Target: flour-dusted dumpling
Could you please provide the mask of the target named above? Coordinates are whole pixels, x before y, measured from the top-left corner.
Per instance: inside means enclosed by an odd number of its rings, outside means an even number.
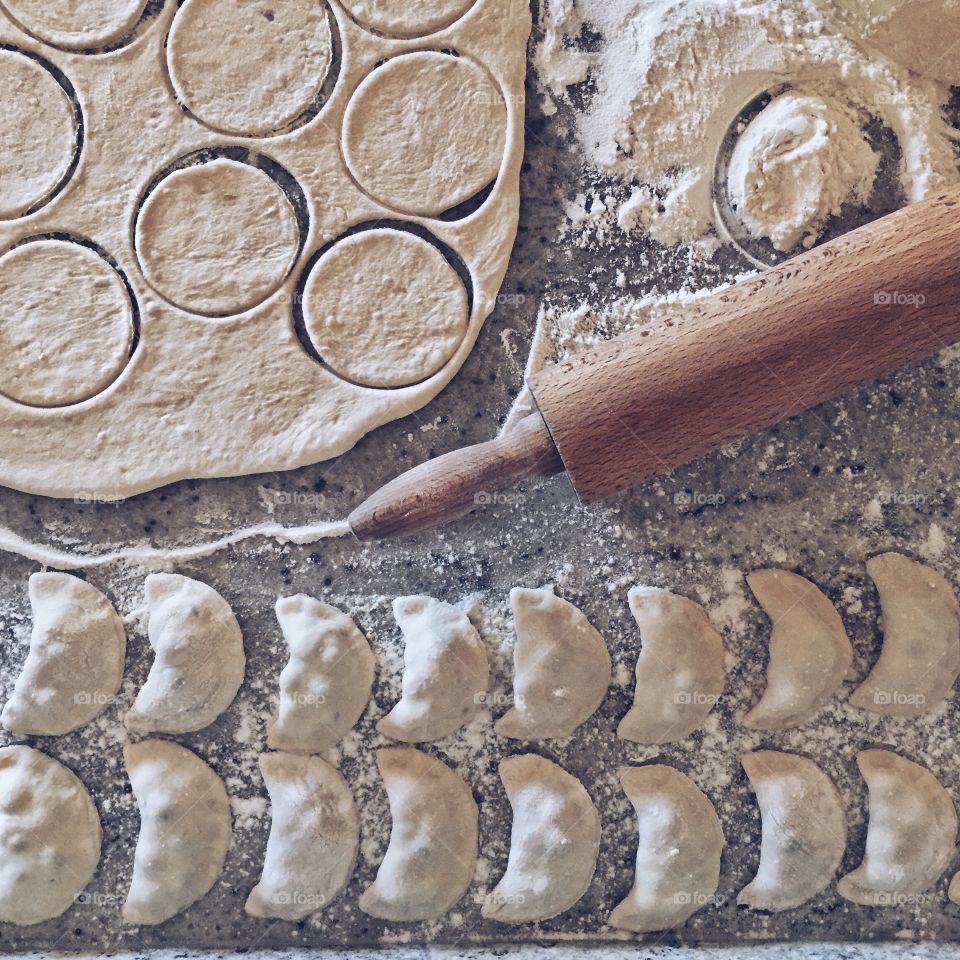
[[[869,796],[869,817],[865,854],[860,866],[839,880],[837,890],[844,898],[856,903],[870,905],[898,905],[904,899],[922,894],[937,881],[954,857],[958,822],[953,800],[934,775],[929,770],[888,750],[870,749],[857,754],[857,764],[867,784]]]
[[[551,586],[540,589],[515,588],[509,593],[516,624],[517,639],[514,654],[515,676],[513,706],[495,725],[495,732],[502,736],[526,740],[538,740],[568,736],[595,711],[604,698],[611,679],[611,661],[604,639],[577,607],[555,595]]]
[[[767,686],[761,699],[745,717],[744,724],[754,729],[773,730],[801,724],[812,718],[832,698],[843,682],[852,661],[852,648],[839,615],[831,602],[814,584],[799,575],[779,569],[753,571],[747,578],[750,588],[773,623],[767,671]]]
[[[260,766],[271,801],[272,821],[261,880],[248,897],[245,909],[251,916],[296,921],[302,920],[332,903],[345,887],[353,870],[359,845],[359,822],[352,794],[346,781],[336,769],[318,757],[268,752],[260,757]]]
[[[518,923],[549,919],[571,908],[586,893],[593,877],[599,852],[601,828],[599,815],[589,795],[579,780],[550,761],[537,755],[527,754],[505,758],[500,764],[499,771],[513,814],[510,848],[506,871],[497,885],[486,897],[482,906],[482,916],[505,923]]]
[[[883,618],[884,640],[880,656],[870,673],[849,699],[850,704],[871,712],[895,716],[915,716],[935,711],[950,693],[960,672],[960,608],[951,585],[935,570],[899,554],[887,553],[870,558],[866,568],[879,593]]]
[[[451,734],[473,717],[484,700],[489,681],[489,671],[486,653],[478,633],[463,612],[449,604],[424,596],[397,597],[393,605],[394,615],[405,639],[404,666],[401,701],[376,725],[379,732],[394,739],[410,743],[434,740]]]
[[[640,933],[665,930],[680,925],[714,897],[718,885],[724,837],[721,825],[711,802],[690,778],[669,766],[657,764],[641,767],[625,767],[620,770],[621,784],[636,812],[638,824],[638,842],[635,879],[631,892],[612,911],[608,922],[614,927]]]
[[[122,621],[108,599],[89,583],[64,573],[44,572],[31,575],[28,587],[33,619],[29,652],[11,697],[2,710],[2,724],[7,730],[24,736],[65,734],[89,722],[105,710],[120,687],[124,664],[126,639]]]
[[[721,695],[724,687],[724,655],[722,638],[710,622],[703,608],[694,602],[661,589],[637,586],[628,593],[629,605],[641,632],[641,651],[637,662],[634,704],[618,726],[618,737],[638,743],[661,744],[682,740],[702,723]]]
[[[368,915],[392,921],[436,920],[448,911],[465,893],[474,875],[478,853],[478,808],[470,789],[458,774],[438,760],[414,748],[388,748],[377,751],[377,762],[388,797],[392,826],[389,844],[375,880],[360,897],[359,906]]]
[[[177,574],[151,574],[145,580],[145,595],[148,612],[148,638],[156,656],[147,679],[125,719],[128,728],[138,733],[159,733],[177,734],[200,730],[214,721],[232,702],[243,680],[245,664],[242,634],[231,608],[215,590],[201,582]]]
[[[214,771],[189,750],[170,741],[149,740],[124,747],[125,764],[140,813],[141,824],[135,852],[132,883],[122,911],[124,922],[140,925],[159,924],[174,916],[205,895],[220,876],[231,839],[231,815],[229,798],[223,783]]]
[[[797,907],[822,891],[831,883],[841,862],[846,844],[846,817],[841,798],[832,781],[814,762],[804,757],[775,751],[762,750],[742,756],[742,764],[756,793],[762,820],[760,861],[756,877],[739,893],[738,902],[758,910],[775,912]]]
[[[374,677],[375,659],[368,643],[351,618],[331,606],[305,595],[278,599],[276,614],[290,651],[290,659],[280,675],[280,698],[278,714],[268,733],[268,744],[272,749],[300,753],[318,753],[331,747],[353,727],[367,706]]]
[[[0,748],[0,922],[27,926],[59,916],[74,904],[76,897],[92,878],[99,862],[101,847],[101,826],[96,808],[87,790],[76,776],[59,762],[30,747],[19,745]]]

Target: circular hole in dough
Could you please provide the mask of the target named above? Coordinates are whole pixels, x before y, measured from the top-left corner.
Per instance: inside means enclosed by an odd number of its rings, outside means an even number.
[[[345,0],[345,5],[354,19],[363,27],[394,37],[407,38],[427,35],[449,26],[463,15],[473,4],[474,0],[420,0],[416,4],[406,0]]]
[[[4,0],[4,5],[11,16],[27,31],[50,45],[72,49],[81,49],[106,46],[122,39],[132,32],[143,12],[147,0]]]
[[[438,247],[413,234],[391,229],[373,229],[354,234],[336,243],[321,256],[308,276],[303,295],[303,321],[311,342],[326,365],[343,378],[362,385],[381,388],[397,388],[422,381],[441,369],[452,357],[466,334],[469,312],[467,292],[459,276]]]
[[[506,108],[502,93],[483,68],[468,59],[435,52],[420,52],[392,58],[363,79],[347,108],[342,141],[346,162],[358,184],[378,201],[406,213],[433,217],[471,198],[496,178],[503,158],[506,134]]]
[[[42,407],[57,407],[76,403],[98,394],[116,380],[128,361],[134,330],[134,314],[127,287],[115,268],[98,252],[72,240],[42,239],[20,245],[0,258],[0,378],[0,392],[17,402]]]
[[[287,129],[316,104],[333,60],[333,44],[326,4],[313,0],[186,0],[176,15],[168,38],[167,59],[170,78],[179,101],[200,121],[221,132],[246,136],[267,135]],[[223,37],[230,37],[230,54],[224,56]]]
[[[209,162],[178,169],[161,179],[143,204],[136,222],[135,247],[146,279],[161,296],[186,311],[213,317],[239,313],[258,305],[276,291],[290,273],[300,250],[300,233],[295,211],[280,185],[264,171],[249,164],[220,157]]]
[[[71,172],[78,148],[77,112],[69,95],[55,75],[40,60],[13,50],[0,50],[0,166],[0,219],[10,219],[21,216],[47,201],[61,187]]]

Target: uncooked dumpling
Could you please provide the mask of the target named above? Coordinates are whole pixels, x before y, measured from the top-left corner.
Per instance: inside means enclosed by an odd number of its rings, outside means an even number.
[[[767,671],[767,686],[761,699],[745,717],[744,725],[756,729],[773,730],[801,724],[812,718],[832,698],[843,682],[852,661],[852,648],[839,615],[831,602],[813,583],[787,570],[770,569],[752,572],[747,578],[750,588],[773,623]]]
[[[29,653],[10,699],[3,708],[2,723],[7,730],[24,736],[65,734],[89,722],[105,710],[120,687],[123,672],[126,640],[123,623],[108,599],[89,583],[64,573],[33,573],[29,580],[29,595],[33,616],[33,623]]]
[[[125,764],[140,813],[141,825],[135,853],[132,882],[122,913],[125,922],[140,925],[157,925],[172,917],[205,895],[220,876],[231,838],[230,802],[224,784],[214,771],[189,750],[169,741],[149,740],[124,747]]]
[[[354,867],[359,843],[359,821],[350,788],[338,771],[320,758],[268,752],[260,757],[260,766],[271,801],[272,821],[261,880],[248,897],[245,909],[251,916],[296,921],[302,920],[333,902],[346,886]]]
[[[57,761],[30,747],[20,745],[0,748],[0,922],[29,925],[59,916],[73,905],[76,897],[94,875],[100,858],[101,830],[99,816],[87,790],[73,773]]]
[[[513,706],[495,725],[495,732],[502,736],[526,740],[538,740],[568,736],[595,711],[603,700],[610,682],[611,662],[604,639],[577,607],[555,595],[551,586],[539,590],[516,588],[511,591],[510,598],[516,623],[517,640],[514,655],[515,676]]]
[[[290,659],[280,675],[280,696],[278,716],[268,732],[268,744],[272,749],[300,753],[317,753],[331,747],[350,730],[362,714],[368,702],[374,676],[375,658],[365,638],[350,617],[333,607],[305,595],[278,599],[276,614],[290,651]]]
[[[507,868],[499,883],[486,897],[482,907],[482,916],[505,923],[519,923],[549,919],[571,908],[587,892],[595,871],[601,834],[600,818],[590,797],[580,781],[550,761],[537,755],[527,754],[507,758],[500,763],[500,776],[513,812],[512,830]]]
[[[720,823],[712,804],[691,779],[669,766],[657,764],[643,767],[625,767],[620,770],[621,785],[636,810],[639,834],[634,884],[628,896],[615,907],[609,918],[609,925],[639,933],[665,930],[682,924],[714,896],[718,886],[724,837]]]
[[[662,744],[681,740],[700,726],[721,695],[724,687],[724,655],[722,638],[710,622],[703,608],[694,602],[661,589],[636,586],[628,594],[630,608],[640,629],[642,645],[636,668],[636,686],[634,704],[618,726],[618,737],[644,744]]]
[[[242,635],[234,614],[224,599],[212,588],[198,581],[177,574],[152,574],[146,578],[145,593],[148,612],[148,638],[156,656],[147,679],[125,719],[127,727],[135,732],[176,734],[197,731],[207,726],[230,706],[243,680],[245,664]]]
[[[839,880],[837,890],[844,898],[858,904],[896,906],[903,898],[921,895],[934,884],[954,858],[958,825],[953,799],[929,770],[888,750],[870,749],[857,754],[857,763],[867,784],[869,795],[869,817],[865,855],[859,867]]]
[[[743,756],[742,764],[756,793],[762,820],[760,860],[757,875],[738,895],[738,903],[760,910],[775,912],[799,906],[822,891],[832,882],[843,856],[846,844],[846,816],[839,793],[830,779],[815,763],[804,757],[786,753],[762,750]]]
[[[413,743],[438,739],[453,733],[474,716],[485,697],[489,680],[487,656],[479,636],[464,613],[451,605],[425,596],[411,596],[394,599],[393,612],[405,639],[404,665],[401,701],[376,725],[379,732],[396,740]]]
[[[869,675],[850,697],[850,703],[869,712],[895,716],[915,716],[935,711],[950,694],[960,671],[960,609],[952,587],[937,571],[899,554],[887,553],[868,559],[867,570],[879,593],[883,618],[884,640],[880,656]]]
[[[465,893],[474,875],[478,852],[478,808],[470,789],[457,773],[433,757],[412,748],[387,748],[377,751],[377,762],[388,797],[392,822],[389,845],[374,882],[360,897],[359,906],[365,913],[378,918],[394,921],[434,920],[446,913]]]

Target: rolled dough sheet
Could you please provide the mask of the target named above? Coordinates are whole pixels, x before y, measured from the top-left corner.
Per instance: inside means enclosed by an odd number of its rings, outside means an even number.
[[[523,92],[530,13],[526,0],[434,0],[423,4],[325,1],[288,0],[283,9],[265,0],[168,0],[160,5],[85,0],[8,3],[0,20],[0,67],[19,79],[0,88],[0,108],[20,125],[14,145],[41,151],[37,182],[20,179],[9,197],[0,179],[0,290],[15,290],[16,308],[0,311],[0,344],[16,344],[0,361],[0,484],[54,497],[122,498],[175,480],[291,469],[339,455],[373,428],[421,408],[452,379],[468,355],[496,299],[516,234],[523,139]],[[86,251],[94,270],[77,286],[40,244],[66,243],[75,263]],[[45,266],[23,279],[23,257]],[[73,90],[81,119],[76,123],[69,94]],[[12,150],[0,134],[0,156]]]

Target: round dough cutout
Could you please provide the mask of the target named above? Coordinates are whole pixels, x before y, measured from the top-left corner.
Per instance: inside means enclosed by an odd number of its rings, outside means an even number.
[[[507,112],[501,90],[481,67],[469,60],[436,52],[420,52],[394,57],[370,73],[359,85],[346,111],[342,141],[345,160],[357,183],[375,199],[401,212],[434,217],[473,197],[497,177],[505,153]]]
[[[133,312],[126,286],[114,268],[98,252],[74,242],[48,239],[21,244],[0,259],[0,392],[15,401],[34,406],[53,407],[69,405],[95,396],[117,379],[128,361],[133,333]]]
[[[405,0],[345,0],[344,4],[357,22],[364,27],[392,37],[409,38],[428,35],[451,25],[472,7],[475,0],[419,0],[415,3]]]
[[[135,246],[145,277],[152,287],[171,303],[187,311],[210,316],[223,316],[242,312],[261,303],[277,290],[289,274],[299,253],[300,235],[295,211],[280,186],[266,173],[246,163],[220,158],[210,162],[179,169],[166,176],[147,197],[136,221]]]
[[[313,106],[326,79],[332,60],[333,46],[326,4],[317,0],[186,0],[176,15],[167,42],[167,67],[178,98],[197,119],[220,132],[245,136],[263,136],[282,131]],[[223,37],[229,37],[230,56],[222,55]]]
[[[340,376],[355,383],[376,388],[396,388],[419,382],[438,372],[452,357],[466,334],[469,316],[467,291],[458,274],[437,247],[415,235],[392,229],[374,229],[351,235],[326,251],[315,264],[305,284],[302,316],[307,333],[324,363]]]
[[[12,219],[23,215],[50,198],[70,172],[78,147],[75,108],[67,93],[52,73],[37,60],[13,50],[1,50],[0,55],[0,115],[3,119],[0,129],[0,219]]]
[[[3,0],[5,7],[13,18],[27,31],[50,45],[72,49],[80,49],[102,47],[121,40],[131,33],[140,19],[146,5],[146,0]]]

